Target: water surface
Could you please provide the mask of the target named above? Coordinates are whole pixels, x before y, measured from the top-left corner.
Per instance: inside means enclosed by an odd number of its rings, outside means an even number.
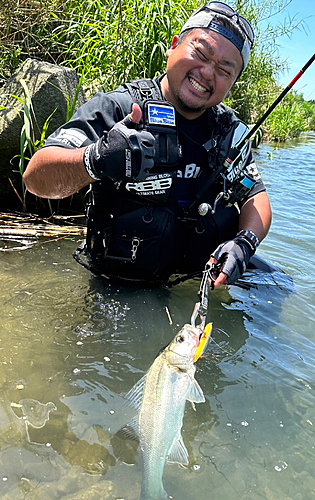
[[[88,499],[136,500],[140,497],[141,469],[137,446],[131,442],[122,442],[114,435],[130,417],[129,410],[123,407],[123,396],[146,371],[159,351],[190,318],[199,286],[198,278],[169,289],[142,289],[107,283],[91,276],[71,258],[78,238],[37,243],[22,251],[0,251],[0,319],[0,498],[5,500]],[[239,500],[307,500],[315,498],[315,427],[314,390],[315,332],[314,251],[315,235],[315,170],[311,161],[315,145],[315,134],[308,134],[298,140],[274,151],[270,144],[259,147],[257,159],[270,195],[274,215],[271,231],[259,249],[259,254],[285,271],[270,275],[254,271],[245,278],[252,286],[248,289],[235,286],[210,292],[208,319],[214,322],[213,342],[205,357],[198,361],[196,377],[205,394],[206,403],[196,405],[196,412],[187,403],[183,432],[190,459],[189,468],[166,465],[164,475],[166,491],[176,500]],[[170,325],[166,307],[173,319]]]

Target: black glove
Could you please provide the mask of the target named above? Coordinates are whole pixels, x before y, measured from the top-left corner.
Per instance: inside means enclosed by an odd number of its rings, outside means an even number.
[[[255,234],[249,231],[240,231],[240,232],[235,239],[228,241],[218,246],[211,256],[217,260],[219,265],[220,271],[226,274],[228,283],[231,284],[241,277],[246,269],[250,259],[254,254],[259,244],[259,240]],[[246,233],[250,233],[250,237],[246,236]]]
[[[131,180],[143,180],[154,165],[154,137],[150,132],[143,130],[139,131],[135,129],[135,125],[128,115],[125,119],[117,123],[113,127],[94,143],[88,146],[84,153],[83,162],[88,174],[95,180],[99,180],[104,177],[108,177],[114,181]]]

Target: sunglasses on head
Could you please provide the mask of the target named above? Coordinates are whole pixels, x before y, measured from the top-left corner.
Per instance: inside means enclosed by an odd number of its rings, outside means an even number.
[[[229,18],[236,17],[237,23],[238,25],[247,37],[251,45],[253,44],[254,40],[254,33],[252,27],[246,19],[240,15],[233,9],[225,3],[221,2],[209,1],[202,7],[196,12],[200,12],[204,10],[208,10],[225,16]]]

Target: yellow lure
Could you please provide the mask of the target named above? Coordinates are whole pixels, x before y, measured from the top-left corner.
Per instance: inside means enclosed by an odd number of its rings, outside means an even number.
[[[205,328],[200,340],[200,342],[195,354],[194,361],[195,362],[200,358],[206,349],[209,340],[211,335],[213,323],[208,323]]]

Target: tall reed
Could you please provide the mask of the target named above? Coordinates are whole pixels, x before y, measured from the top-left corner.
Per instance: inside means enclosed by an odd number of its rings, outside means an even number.
[[[80,75],[84,75],[82,83],[88,97],[100,90],[108,91],[133,78],[152,77],[165,71],[166,50],[170,45],[173,34],[177,34],[190,13],[203,3],[199,0],[88,0],[83,1],[73,0],[2,0],[3,7],[0,11],[1,48],[0,55],[0,83],[27,57],[32,57],[69,66],[77,70]],[[297,29],[303,28],[303,21],[292,18],[280,23],[273,20],[276,13],[284,9],[288,0],[232,0],[227,2],[250,20],[255,30],[256,38],[248,67],[232,90],[230,98],[227,102],[245,122],[255,122],[278,92],[277,77],[286,66],[277,53],[277,44],[280,38]],[[314,117],[306,123],[314,123]],[[313,105],[313,117],[315,112]]]
[[[63,37],[63,42],[67,49],[65,55],[66,64],[74,66],[80,71],[84,68],[85,76],[85,87],[90,87],[90,94],[100,89],[105,90],[110,90],[133,78],[152,77],[162,71],[165,65],[165,53],[170,44],[173,34],[178,33],[183,23],[197,4],[196,0],[189,2],[185,0],[156,0],[152,1],[138,0],[110,0],[106,2],[88,0],[84,5],[84,17],[81,10],[73,9],[70,20],[63,32],[57,35]]]

